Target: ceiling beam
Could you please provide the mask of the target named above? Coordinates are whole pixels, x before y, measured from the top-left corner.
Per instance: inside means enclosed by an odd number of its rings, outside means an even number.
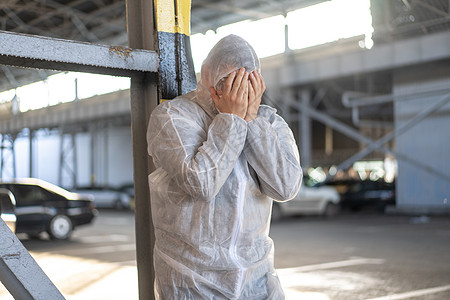
[[[450,16],[449,12],[444,11],[437,8],[429,4],[422,1],[417,1],[417,5],[421,6],[443,17],[447,17]]]
[[[230,12],[253,18],[261,19],[273,16],[273,14],[271,14],[259,11],[256,9],[247,9],[238,7],[234,5],[222,4],[224,3],[218,2],[206,2],[198,1],[195,3],[197,7],[198,6],[204,7],[210,9],[218,10],[219,11]]]
[[[20,67],[24,67],[48,69],[64,71],[73,71],[90,72],[120,76],[129,76],[134,72],[157,72],[159,63],[158,54],[154,51],[100,45],[36,36],[0,31],[0,64]]]

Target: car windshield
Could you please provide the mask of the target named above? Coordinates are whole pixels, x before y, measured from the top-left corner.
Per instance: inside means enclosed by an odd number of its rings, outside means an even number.
[[[60,194],[67,198],[73,198],[73,193],[70,192],[66,190],[65,189],[55,185],[48,182],[43,181],[39,181],[39,185],[48,190],[57,194]]]

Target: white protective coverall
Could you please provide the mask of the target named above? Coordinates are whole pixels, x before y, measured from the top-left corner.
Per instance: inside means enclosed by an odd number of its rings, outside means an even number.
[[[152,214],[156,238],[154,251],[155,291],[157,299],[284,299],[284,294],[273,266],[273,241],[268,237],[273,199],[283,201],[293,198],[298,192],[302,178],[297,147],[291,131],[285,121],[270,107],[261,105],[258,111],[258,117],[248,123],[237,115],[218,112],[208,90],[233,71],[243,67],[249,72],[260,69],[259,61],[252,47],[243,39],[232,34],[219,41],[202,64],[201,77],[196,90],[159,105],[151,115],[147,134],[148,150],[154,161],[156,170],[149,175]]]

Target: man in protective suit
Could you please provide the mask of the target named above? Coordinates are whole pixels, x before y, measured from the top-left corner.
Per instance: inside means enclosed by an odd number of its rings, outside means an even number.
[[[298,192],[302,178],[297,147],[292,133],[285,121],[271,107],[259,104],[266,85],[259,71],[260,67],[259,59],[250,44],[238,36],[230,35],[217,42],[203,63],[197,89],[187,94],[162,103],[152,112],[147,133],[148,151],[153,158],[156,170],[149,175],[152,214],[156,237],[154,253],[155,281],[155,292],[157,299],[284,299],[284,294],[273,264],[273,242],[269,236],[272,201],[284,201],[292,199]]]

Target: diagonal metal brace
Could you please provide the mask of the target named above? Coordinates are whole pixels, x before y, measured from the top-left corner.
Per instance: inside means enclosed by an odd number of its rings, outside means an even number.
[[[24,300],[45,300],[49,299],[60,300],[66,299],[64,297],[46,275],[22,244],[13,232],[9,228],[1,217],[0,219],[0,280],[15,299]]]
[[[148,50],[125,48],[127,47],[101,45],[89,43],[38,36],[28,35],[4,31],[0,31],[0,64],[8,65],[16,67],[22,67],[57,70],[64,71],[78,71],[120,76],[130,76],[134,72],[150,72],[154,73],[158,72],[159,64],[158,54],[154,51]]]
[[[394,131],[387,134],[381,138],[375,141],[371,141],[366,148],[357,153],[339,165],[337,169],[344,169],[350,166],[354,162],[364,157],[376,149],[380,149],[386,152],[386,149],[383,145],[385,144],[397,136],[398,136],[411,129],[415,125],[417,124],[428,116],[437,111],[445,105],[450,101],[450,94],[447,94],[433,104],[428,107],[417,114],[401,126],[395,129]],[[390,151],[395,154],[394,151]],[[444,177],[449,177],[444,175]]]
[[[415,116],[412,120],[400,128],[389,134],[379,140],[375,141],[363,135],[353,128],[339,121],[324,113],[322,113],[307,105],[290,99],[284,99],[285,102],[292,107],[304,111],[312,117],[320,122],[329,126],[349,137],[362,142],[368,145],[367,147],[340,164],[337,169],[344,169],[350,166],[354,162],[364,157],[373,151],[377,149],[385,153],[393,155],[398,159],[419,167],[430,173],[441,177],[450,182],[450,177],[439,170],[435,169],[405,155],[389,148],[383,145],[393,138],[405,132],[415,124],[433,112],[437,110],[450,100],[450,95],[448,95],[424,111]]]

